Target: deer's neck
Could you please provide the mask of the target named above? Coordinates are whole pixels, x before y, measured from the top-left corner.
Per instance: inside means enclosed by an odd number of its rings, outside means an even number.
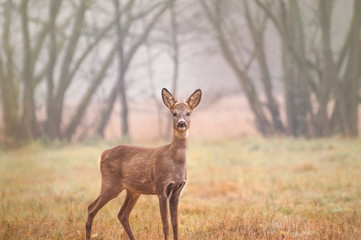
[[[188,134],[188,130],[185,132],[179,132],[175,130],[174,131],[173,138],[171,143],[170,145],[170,149],[172,153],[173,159],[174,161],[181,162],[185,162],[186,160],[187,144]]]

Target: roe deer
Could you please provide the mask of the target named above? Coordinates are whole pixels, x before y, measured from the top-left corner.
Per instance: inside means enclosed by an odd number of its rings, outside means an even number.
[[[93,219],[98,211],[108,202],[119,195],[122,190],[126,188],[126,196],[125,201],[118,214],[118,218],[123,226],[128,236],[131,240],[135,239],[129,223],[129,216],[141,193],[142,194],[148,194],[157,195],[159,199],[159,205],[163,227],[164,239],[168,239],[169,226],[168,223],[168,199],[174,240],[178,239],[178,225],[177,216],[179,196],[187,180],[186,158],[187,140],[191,113],[200,102],[202,93],[199,88],[191,95],[187,101],[181,102],[176,100],[167,89],[162,88],[162,97],[163,101],[170,111],[173,117],[173,138],[170,144],[154,148],[150,148],[121,145],[105,151],[101,154],[100,161],[100,169],[102,178],[100,195],[88,206],[88,216],[86,224],[86,239],[90,240]]]

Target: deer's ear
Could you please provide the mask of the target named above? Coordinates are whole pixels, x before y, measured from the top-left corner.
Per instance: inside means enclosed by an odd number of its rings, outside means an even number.
[[[175,98],[172,95],[166,88],[163,88],[162,91],[162,98],[165,105],[170,109],[172,109],[174,106],[176,102]]]
[[[200,89],[198,89],[188,98],[187,102],[189,106],[192,110],[199,104],[202,96],[202,93]]]

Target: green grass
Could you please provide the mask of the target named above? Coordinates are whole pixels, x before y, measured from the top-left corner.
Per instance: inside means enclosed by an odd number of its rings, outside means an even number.
[[[306,141],[284,138],[263,139],[259,138],[245,138],[233,140],[193,141],[189,142],[188,160],[188,183],[182,195],[179,208],[180,239],[357,239],[361,239],[361,139],[351,140],[339,138]],[[105,142],[98,145],[78,145],[54,148],[47,148],[39,144],[34,144],[15,151],[4,151],[0,153],[0,239],[84,239],[85,224],[88,204],[98,196],[100,185],[100,175],[98,165],[98,157],[103,150],[111,146]],[[162,239],[162,229],[156,196],[141,196],[131,215],[130,220],[136,239]],[[128,239],[116,216],[124,199],[124,191],[119,197],[106,205],[94,219],[93,232],[93,239]]]

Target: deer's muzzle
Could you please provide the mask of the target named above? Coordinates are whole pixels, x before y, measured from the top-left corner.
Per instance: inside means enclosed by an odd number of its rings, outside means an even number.
[[[178,121],[177,126],[178,129],[186,129],[187,128],[187,124],[186,121],[185,121],[181,119],[181,120]]]

